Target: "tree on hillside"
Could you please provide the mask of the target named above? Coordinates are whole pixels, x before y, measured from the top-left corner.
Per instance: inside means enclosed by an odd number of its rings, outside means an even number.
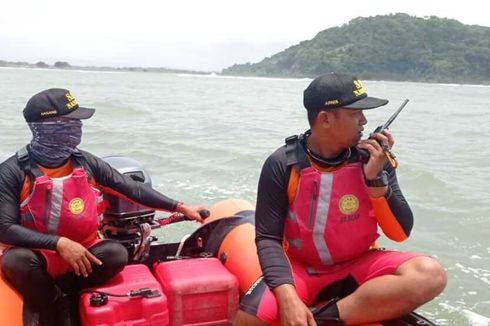
[[[381,16],[356,18],[341,26],[327,29],[318,33],[313,39],[303,41],[257,63],[238,64],[223,70],[222,74],[295,77],[312,77],[332,71],[354,74],[363,79],[424,81],[458,83],[490,83],[490,27],[464,25],[456,20],[434,17],[419,18],[402,13]]]
[[[42,61],[40,61],[38,62],[34,65],[38,68],[47,68],[50,66]]]
[[[55,61],[54,67],[59,68],[68,68],[72,66],[67,62],[61,61],[57,61],[56,63]]]

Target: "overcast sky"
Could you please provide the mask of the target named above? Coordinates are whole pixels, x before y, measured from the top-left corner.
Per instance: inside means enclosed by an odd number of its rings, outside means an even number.
[[[256,62],[303,40],[310,39],[322,30],[343,24],[354,18],[401,12],[417,16],[436,16],[456,19],[463,23],[490,26],[490,16],[484,8],[484,1],[468,0],[441,1],[419,0],[298,0],[294,1],[284,0],[131,0],[4,0],[0,5],[0,60],[37,62],[42,61],[52,64],[56,61],[67,61],[75,65],[96,65],[162,67],[218,71],[235,63]]]

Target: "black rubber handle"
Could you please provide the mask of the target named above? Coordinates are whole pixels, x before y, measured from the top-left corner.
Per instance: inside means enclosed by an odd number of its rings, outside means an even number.
[[[199,211],[199,215],[204,219],[208,218],[210,215],[210,211],[206,209],[203,209]]]

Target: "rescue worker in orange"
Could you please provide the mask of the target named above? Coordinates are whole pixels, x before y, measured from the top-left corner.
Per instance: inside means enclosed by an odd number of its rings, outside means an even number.
[[[311,129],[300,135],[288,137],[285,145],[276,150],[265,162],[259,179],[256,210],[256,245],[263,275],[246,294],[242,300],[235,325],[257,325],[276,324],[280,321],[281,325],[316,325],[315,319],[325,325],[359,324],[395,318],[408,313],[441,293],[446,283],[446,272],[436,260],[423,254],[385,250],[377,250],[372,247],[379,235],[378,225],[387,237],[398,242],[406,240],[409,236],[413,225],[413,215],[399,187],[395,170],[388,162],[386,152],[392,148],[395,142],[390,130],[369,134],[369,138],[362,139],[366,122],[365,111],[385,105],[389,101],[368,96],[360,81],[352,76],[330,72],[315,78],[304,92],[304,104]],[[309,307],[319,300],[327,302],[315,317]]]
[[[119,242],[97,239],[97,232],[103,208],[101,189],[153,209],[180,212],[197,221],[203,221],[198,212],[203,206],[187,206],[160,193],[118,172],[101,159],[87,152],[78,149],[82,134],[82,119],[89,119],[94,113],[95,109],[81,108],[69,90],[55,88],[45,90],[33,96],[27,103],[23,114],[33,134],[32,141],[0,165],[0,242],[10,247],[3,253],[1,269],[5,277],[22,295],[33,316],[37,314],[42,325],[70,325],[77,322],[72,318],[64,291],[71,291],[76,295],[80,289],[97,285],[107,281],[124,268],[128,259],[128,252]]]

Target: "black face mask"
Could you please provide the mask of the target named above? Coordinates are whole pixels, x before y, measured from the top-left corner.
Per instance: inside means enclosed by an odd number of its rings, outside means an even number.
[[[32,155],[35,161],[44,166],[51,167],[55,167],[60,165],[68,159],[74,152],[81,141],[82,129],[81,131],[82,124],[81,120],[60,118],[56,120],[39,122],[32,122],[28,124],[33,134],[33,138],[30,145]]]

